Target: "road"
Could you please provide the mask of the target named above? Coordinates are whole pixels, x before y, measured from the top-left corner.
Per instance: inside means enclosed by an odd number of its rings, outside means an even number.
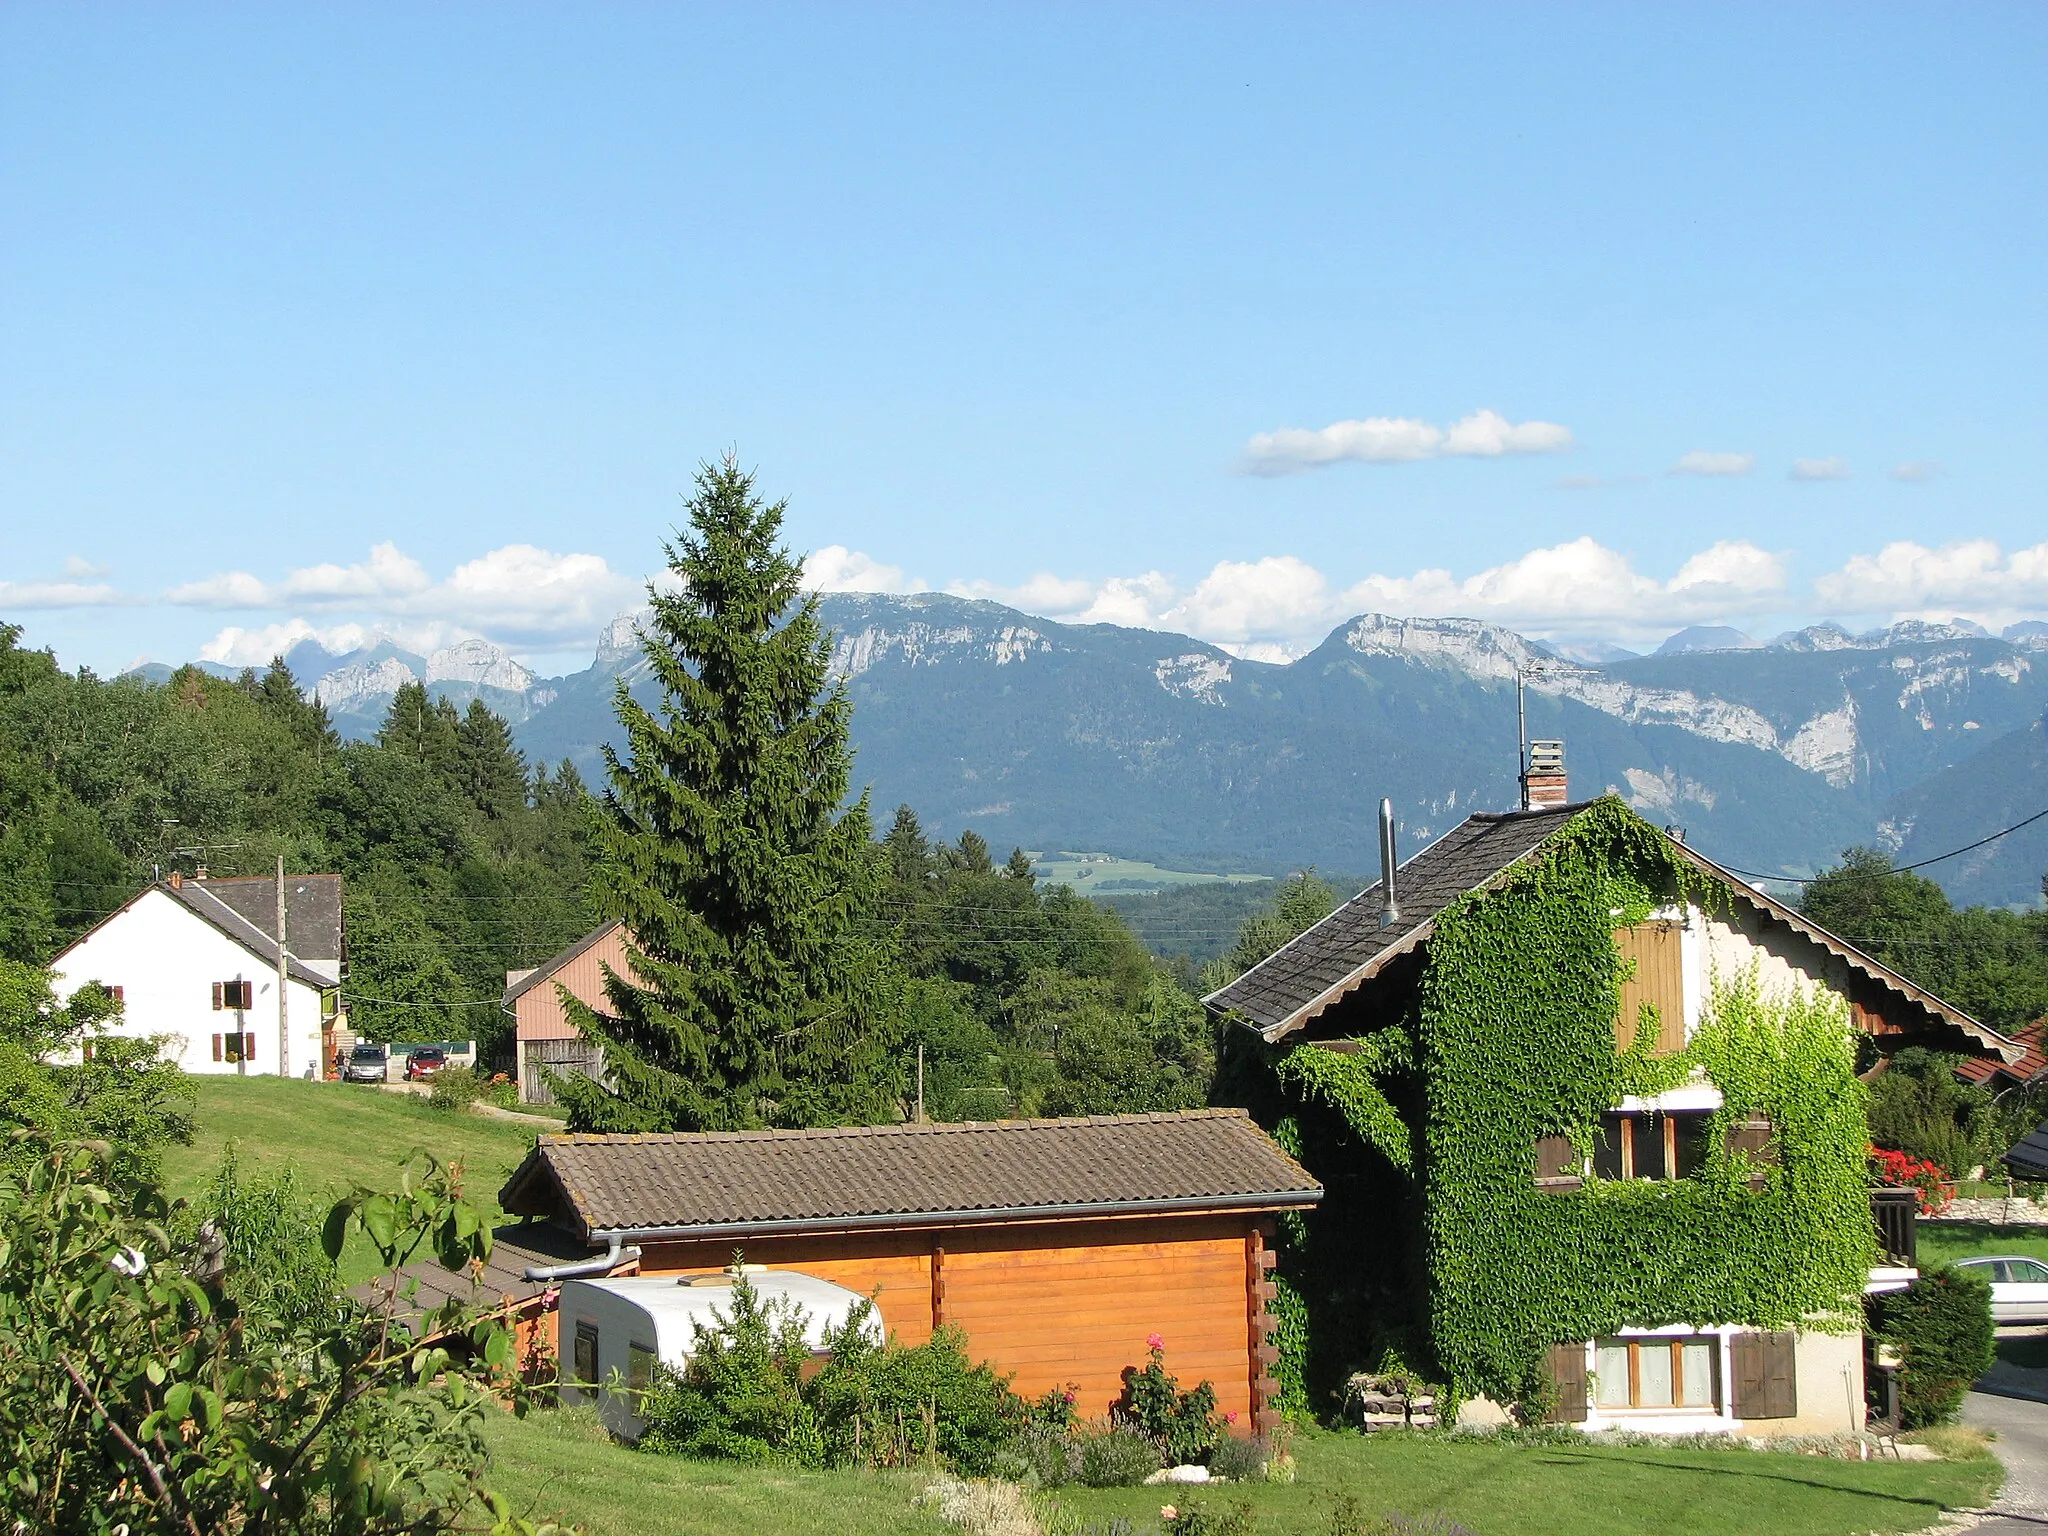
[[[1973,1536],[2044,1536],[2048,1531],[2048,1403],[1973,1391],[1967,1399],[1963,1415],[1965,1423],[1997,1432],[1993,1448],[2008,1470],[2007,1482],[1993,1508],[1993,1517],[1975,1529]]]

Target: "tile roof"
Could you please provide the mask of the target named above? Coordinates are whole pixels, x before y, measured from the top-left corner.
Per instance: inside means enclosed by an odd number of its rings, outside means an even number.
[[[1382,885],[1377,881],[1253,969],[1203,1000],[1212,1010],[1247,1020],[1270,1040],[1297,1028],[1375,973],[1382,964],[1422,943],[1432,930],[1434,916],[1459,896],[1482,885],[1525,858],[1591,801],[1534,811],[1475,814],[1398,867],[1395,883],[1399,917],[1392,925],[1381,927]]]
[[[1985,1085],[2002,1078],[2013,1084],[2025,1084],[2048,1070],[2048,1050],[2044,1050],[2044,1033],[2048,1033],[2048,1019],[2042,1019],[2013,1031],[2009,1037],[2022,1047],[2022,1054],[2014,1061],[2001,1061],[1995,1058],[1972,1058],[1960,1063],[1956,1069],[1957,1075],[1967,1081]]]
[[[591,1246],[549,1223],[514,1223],[494,1228],[492,1254],[477,1277],[468,1270],[449,1271],[433,1258],[419,1260],[400,1271],[400,1280],[418,1282],[412,1304],[400,1300],[398,1318],[409,1323],[452,1299],[474,1308],[492,1308],[538,1296],[555,1282],[525,1280],[522,1272],[529,1267],[549,1267],[593,1258]],[[367,1307],[381,1305],[380,1282],[372,1279],[352,1288],[350,1294]]]
[[[1529,856],[1592,801],[1528,812],[1477,813],[1398,868],[1395,884],[1400,916],[1392,925],[1381,927],[1381,886],[1377,882],[1245,974],[1202,1000],[1213,1012],[1249,1023],[1270,1041],[1291,1033],[1373,978],[1391,960],[1427,942],[1435,916],[1460,895],[1483,886]],[[1761,914],[1795,931],[1923,1011],[1937,1031],[1962,1050],[2018,1061],[2022,1047],[1940,999],[1675,838],[1671,847],[1678,858],[1719,882]]]
[[[1146,1211],[1298,1208],[1317,1202],[1322,1189],[1241,1110],[1218,1109],[1158,1114],[735,1133],[545,1136],[500,1193],[501,1204],[513,1214],[548,1216],[585,1234],[717,1235],[747,1232],[833,1230]]]

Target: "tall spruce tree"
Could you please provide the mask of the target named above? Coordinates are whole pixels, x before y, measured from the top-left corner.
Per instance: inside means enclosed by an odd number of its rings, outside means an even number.
[[[678,590],[649,589],[653,612],[640,637],[661,697],[657,709],[643,708],[620,682],[615,705],[627,737],[624,754],[605,749],[610,782],[594,843],[599,899],[632,933],[638,949],[626,975],[608,974],[603,1011],[568,1002],[572,1019],[604,1052],[609,1086],[576,1076],[558,1085],[574,1130],[702,1130],[877,1121],[899,1114],[900,1064],[891,1048],[900,978],[871,921],[884,878],[865,795],[842,812],[850,777],[849,703],[841,687],[828,687],[829,642],[800,586],[801,565],[777,542],[786,504],[764,505],[731,458],[700,468],[686,526],[665,550]]]

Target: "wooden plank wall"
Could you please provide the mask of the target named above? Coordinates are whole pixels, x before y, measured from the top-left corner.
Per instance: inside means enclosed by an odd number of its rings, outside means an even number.
[[[988,1361],[1028,1398],[1070,1384],[1078,1387],[1083,1415],[1100,1417],[1123,1392],[1123,1369],[1144,1363],[1148,1334],[1164,1337],[1167,1366],[1187,1388],[1207,1378],[1243,1433],[1252,1427],[1255,1393],[1264,1379],[1268,1252],[1257,1219],[1240,1214],[1197,1217],[974,1226],[926,1232],[891,1232],[763,1239],[744,1245],[745,1262],[796,1269],[877,1297],[885,1325],[905,1344],[922,1343],[938,1321],[964,1330],[970,1358]],[[642,1273],[717,1270],[732,1261],[732,1244],[701,1242],[646,1246]]]

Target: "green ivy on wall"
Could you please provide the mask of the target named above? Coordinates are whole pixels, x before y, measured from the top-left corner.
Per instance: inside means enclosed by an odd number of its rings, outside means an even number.
[[[1535,1394],[1540,1361],[1550,1343],[1588,1339],[1630,1325],[1852,1326],[1875,1241],[1867,1206],[1863,1088],[1854,1075],[1854,1032],[1839,999],[1767,996],[1753,975],[1718,978],[1698,1029],[1680,1054],[1656,1056],[1653,1012],[1623,1052],[1613,1031],[1626,969],[1612,935],[1672,899],[1724,906],[1726,893],[1676,858],[1663,836],[1614,799],[1584,810],[1531,861],[1441,911],[1412,995],[1346,1055],[1313,1045],[1274,1053],[1270,1063],[1293,1137],[1334,1197],[1306,1223],[1306,1248],[1319,1259],[1291,1265],[1313,1327],[1339,1309],[1317,1307],[1313,1284],[1371,1262],[1426,1275],[1427,1310],[1408,1319],[1409,1335],[1373,1345],[1403,1354],[1462,1396],[1481,1393],[1505,1401]],[[1690,1179],[1662,1182],[1593,1179],[1564,1195],[1538,1190],[1532,1173],[1536,1140],[1563,1134],[1589,1153],[1600,1117],[1628,1095],[1654,1095],[1700,1075],[1722,1090],[1704,1167]],[[1777,1157],[1754,1190],[1747,1156],[1727,1149],[1726,1128],[1758,1114],[1770,1117]],[[1425,1251],[1406,1257],[1391,1250],[1406,1234]],[[1311,1134],[1313,1119],[1335,1118],[1336,1133]]]

